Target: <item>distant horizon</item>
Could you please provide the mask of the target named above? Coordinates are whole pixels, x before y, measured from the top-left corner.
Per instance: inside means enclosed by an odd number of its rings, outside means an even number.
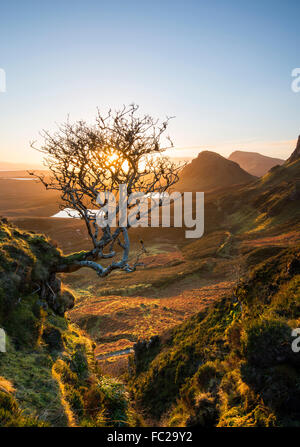
[[[201,152],[208,150],[219,154],[226,158],[228,158],[233,152],[237,151],[258,153],[270,157],[285,160],[288,158],[296,147],[297,139],[285,141],[258,142],[256,141],[249,143],[249,148],[241,147],[240,143],[225,143],[222,145],[216,146],[220,148],[215,150],[213,145],[209,145],[186,147],[174,147],[174,150],[170,151],[166,151],[166,155],[172,158],[182,160],[195,158]],[[0,159],[0,163],[27,165],[43,166],[43,157],[41,156],[39,161],[36,159],[31,162],[19,160],[16,161],[10,158]]]
[[[292,153],[295,148],[295,146],[285,158],[279,156],[269,155],[264,154],[256,150],[236,149],[231,151],[227,157],[221,153],[210,148],[199,149],[199,152],[195,152],[195,155],[190,155],[185,157],[183,156],[170,156],[171,159],[181,161],[185,160],[189,162],[196,158],[202,152],[207,151],[214,152],[222,156],[227,159],[235,152],[237,151],[241,152],[254,153],[258,154],[272,158],[276,158],[280,159],[284,161],[287,160]],[[0,172],[11,171],[20,171],[30,169],[48,170],[42,163],[37,163],[35,162],[31,163],[19,161],[17,162],[13,162],[5,160],[0,160]],[[7,169],[3,169],[3,165],[7,165]],[[297,139],[293,142],[296,144]],[[9,170],[9,167],[14,168]],[[15,166],[19,166],[18,168]]]
[[[194,158],[201,152],[207,150],[218,153],[227,159],[233,152],[238,151],[258,153],[270,157],[285,160],[291,155],[295,148],[297,143],[297,138],[284,141],[250,141],[246,143],[240,142],[226,142],[214,145],[213,144],[209,144],[198,146],[176,148],[177,152],[182,154],[181,156],[177,156],[177,158],[184,158],[184,153],[189,153],[189,158]]]

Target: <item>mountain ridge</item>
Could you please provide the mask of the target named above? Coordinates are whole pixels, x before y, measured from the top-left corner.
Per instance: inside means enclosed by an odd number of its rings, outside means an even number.
[[[251,183],[256,178],[241,168],[237,163],[227,159],[218,153],[211,151],[203,151],[198,154],[199,155],[184,167],[180,174],[180,180],[176,186],[179,191],[202,191],[206,192],[234,185]]]
[[[252,175],[259,177],[261,177],[267,173],[270,169],[277,165],[282,165],[285,161],[282,159],[266,156],[257,152],[245,151],[238,150],[231,153],[228,159],[235,162],[239,164],[241,168],[248,172]]]

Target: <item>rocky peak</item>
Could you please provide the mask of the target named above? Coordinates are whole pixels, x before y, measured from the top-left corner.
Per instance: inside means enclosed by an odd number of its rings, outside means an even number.
[[[294,151],[288,160],[288,163],[291,163],[299,159],[300,159],[300,137],[299,135],[296,147]]]

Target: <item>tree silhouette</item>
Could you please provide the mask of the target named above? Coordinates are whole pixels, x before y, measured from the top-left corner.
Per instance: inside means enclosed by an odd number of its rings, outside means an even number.
[[[99,194],[105,198],[108,193],[114,193],[118,199],[119,185],[127,184],[127,197],[136,192],[141,192],[145,195],[162,194],[171,188],[179,179],[178,174],[183,165],[174,163],[162,154],[173,145],[170,138],[164,136],[170,117],[161,122],[148,115],[138,116],[138,105],[132,104],[114,112],[110,110],[105,116],[99,110],[94,124],[89,126],[84,120],[73,123],[67,122],[59,126],[57,131],[52,134],[46,130],[41,133],[43,143],[39,146],[32,142],[32,147],[45,154],[44,163],[51,175],[31,174],[41,181],[46,188],[59,191],[61,199],[61,209],[74,210],[84,220],[93,248],[89,251],[77,253],[63,257],[64,261],[57,268],[57,272],[71,272],[83,267],[93,268],[101,278],[116,269],[122,269],[128,272],[134,271],[138,264],[138,258],[132,266],[128,263],[130,246],[128,231],[130,224],[129,220],[115,227],[108,224],[104,227],[99,227],[97,217],[107,204],[107,200],[99,200]],[[118,261],[113,260],[116,256],[115,243],[123,249],[123,257]],[[98,261],[112,257],[112,262],[104,268]],[[118,223],[120,210],[117,205],[116,212],[116,219]],[[162,145],[162,138],[168,141],[168,145]],[[131,209],[133,205],[129,203],[127,208]],[[158,206],[162,205],[161,199]]]

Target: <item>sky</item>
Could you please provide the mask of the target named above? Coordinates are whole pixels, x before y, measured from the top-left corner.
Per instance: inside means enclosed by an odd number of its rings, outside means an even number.
[[[30,141],[39,140],[39,132],[43,129],[55,130],[55,124],[65,121],[69,115],[72,121],[80,119],[92,122],[97,109],[115,108],[134,102],[140,105],[141,111],[157,117],[175,116],[168,128],[176,149],[169,155],[185,158],[193,157],[203,150],[214,150],[225,156],[236,150],[256,151],[274,157],[287,158],[294,148],[296,139],[300,133],[300,94],[292,91],[292,70],[300,66],[300,41],[299,24],[300,2],[296,0],[194,0],[146,0],[109,1],[45,0],[0,0],[0,68],[6,72],[6,92],[0,93],[0,160],[31,163],[40,161],[41,154],[30,148]]]

